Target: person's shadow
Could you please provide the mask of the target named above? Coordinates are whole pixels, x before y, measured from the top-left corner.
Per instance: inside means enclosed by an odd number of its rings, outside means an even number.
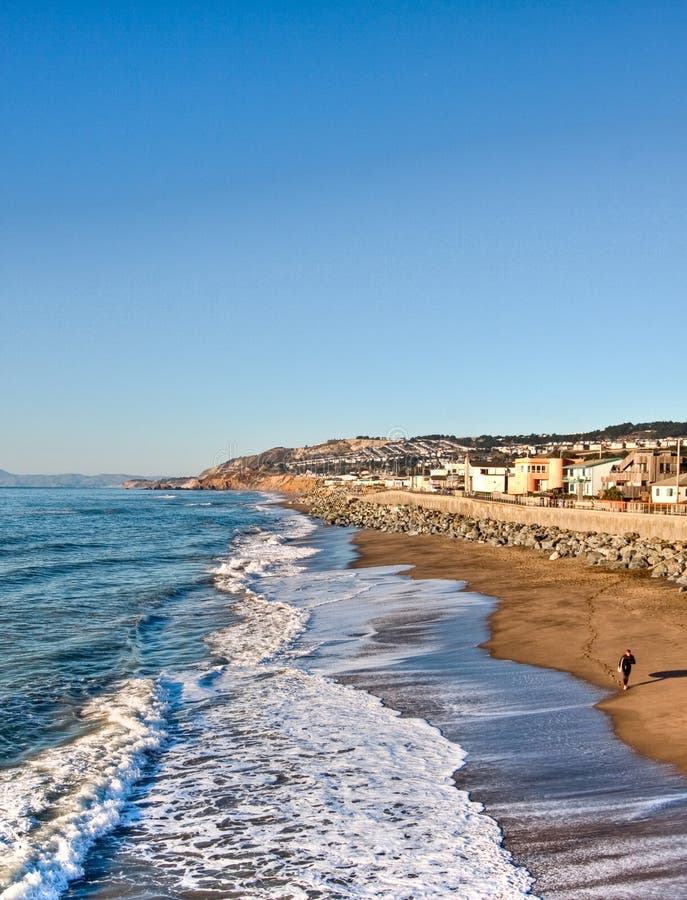
[[[649,677],[656,680],[661,680],[671,678],[680,678],[687,677],[687,669],[678,669],[676,670],[672,670],[660,671],[649,673]]]
[[[631,685],[635,687],[642,685],[652,684],[664,680],[672,678],[687,678],[687,669],[676,669],[674,670],[666,670],[649,673],[649,680]]]

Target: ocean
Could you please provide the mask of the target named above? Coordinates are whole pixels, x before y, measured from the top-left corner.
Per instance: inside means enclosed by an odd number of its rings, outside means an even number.
[[[355,554],[351,530],[323,526],[260,493],[158,492],[79,489],[7,489],[0,491],[0,613],[4,638],[0,665],[0,898],[19,898],[373,898],[658,897],[687,895],[687,782],[668,768],[642,759],[615,739],[604,716],[593,707],[603,693],[562,674],[492,659],[480,647],[494,600],[465,590],[458,582],[408,579],[400,567],[350,569]]]

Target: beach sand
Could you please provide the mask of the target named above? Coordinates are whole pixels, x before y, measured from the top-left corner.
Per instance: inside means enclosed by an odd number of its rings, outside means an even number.
[[[610,716],[617,736],[645,756],[671,764],[687,775],[687,649],[683,646],[687,621],[687,593],[681,593],[674,584],[639,573],[591,568],[579,560],[560,559],[553,561],[535,551],[467,542],[435,535],[407,535],[364,530],[354,537],[360,555],[353,566],[413,565],[408,574],[416,578],[445,578],[467,582],[468,588],[501,601],[490,619],[491,637],[485,646],[494,656],[523,663],[565,671],[614,692],[598,705]],[[616,669],[619,656],[630,647],[637,660],[627,693],[621,690]]]

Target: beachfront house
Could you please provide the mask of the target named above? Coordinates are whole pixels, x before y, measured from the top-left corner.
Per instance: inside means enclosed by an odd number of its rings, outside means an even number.
[[[444,467],[439,469],[430,469],[430,486],[432,491],[439,492],[445,491],[447,487],[448,477],[448,472]]]
[[[563,484],[565,492],[576,496],[580,499],[584,497],[597,497],[604,488],[603,479],[608,476],[613,467],[622,462],[622,456],[609,459],[595,460],[589,460],[564,466]]]
[[[431,479],[429,475],[412,473],[410,477],[410,489],[416,491],[429,492],[433,492],[434,490]]]
[[[687,474],[681,474],[679,478],[679,484],[676,476],[658,481],[651,485],[651,499],[653,503],[662,504],[668,504],[683,503],[687,502]]]
[[[552,457],[534,456],[529,457],[519,458],[514,461],[514,472],[508,483],[508,494],[518,495],[558,490],[563,487],[563,467],[575,461],[561,457]]]
[[[638,499],[644,497],[648,499],[651,492],[651,485],[655,483],[677,475],[677,452],[668,450],[634,450],[622,460],[614,465],[606,476],[602,478],[603,489],[617,487],[625,499]]]
[[[392,476],[384,478],[384,484],[387,489],[402,490],[409,490],[412,486],[410,476],[401,477],[399,476]]]
[[[509,478],[513,472],[511,467],[504,465],[495,465],[488,463],[482,464],[476,463],[470,465],[470,477],[471,491],[474,493],[507,493]]]

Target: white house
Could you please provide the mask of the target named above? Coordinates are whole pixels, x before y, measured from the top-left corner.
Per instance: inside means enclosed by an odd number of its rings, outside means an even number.
[[[412,488],[419,491],[430,492],[434,491],[434,485],[433,487],[431,476],[427,475],[412,475],[411,480]]]
[[[622,457],[608,459],[590,460],[565,466],[563,481],[565,492],[579,496],[597,496],[603,489],[602,478],[607,476],[615,464],[622,461]]]
[[[407,490],[412,487],[412,480],[410,475],[405,477],[387,477],[384,481],[385,487],[389,489],[398,489]]]
[[[511,467],[485,464],[484,465],[470,465],[469,469],[470,475],[470,490],[474,492],[497,493],[506,493],[508,486],[508,477],[514,473]]]
[[[651,485],[651,498],[653,503],[668,504],[682,503],[687,502],[687,474],[680,474],[678,487],[676,476],[656,482]]]

